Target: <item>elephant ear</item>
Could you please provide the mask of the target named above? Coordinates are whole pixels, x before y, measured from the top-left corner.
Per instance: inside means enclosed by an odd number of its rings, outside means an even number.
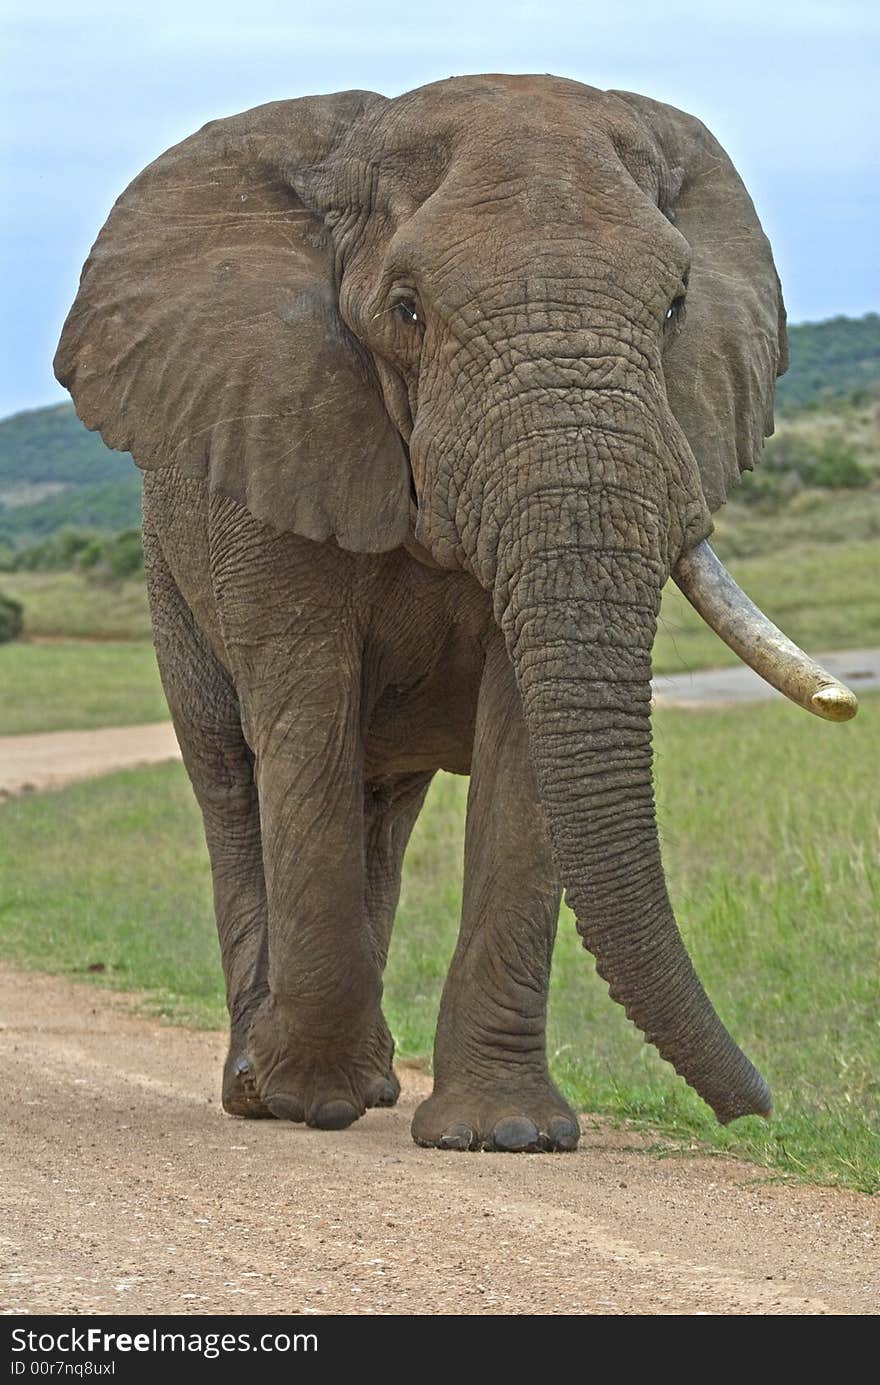
[[[700,468],[707,505],[714,510],[724,502],[744,471],[752,469],[773,429],[774,382],[788,367],[785,311],[771,249],[746,189],[725,152],[701,122],[674,108],[628,92],[612,92],[634,109],[660,149],[666,168],[665,188],[661,186],[661,206],[691,246],[692,260],[683,325],[669,336],[664,352],[664,371],[670,405],[689,442]]]
[[[80,418],[113,448],[131,452],[141,469],[172,467],[189,476],[206,477],[212,490],[245,505],[257,519],[316,541],[334,538],[353,551],[384,551],[406,538],[409,522],[409,473],[406,453],[382,403],[370,361],[338,316],[332,248],[324,226],[305,208],[292,187],[300,170],[324,159],[363,111],[385,99],[365,91],[272,103],[209,125],[161,156],[135,179],[116,204],[85,265],[77,297],[65,324],[55,361],[56,376],[72,393]]]

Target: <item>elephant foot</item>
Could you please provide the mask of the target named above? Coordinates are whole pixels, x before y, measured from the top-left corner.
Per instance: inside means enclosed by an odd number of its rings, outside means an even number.
[[[479,1092],[475,1089],[448,1088],[435,1093],[417,1108],[412,1125],[412,1136],[418,1145],[458,1151],[486,1151],[524,1153],[572,1151],[577,1147],[580,1131],[577,1119],[569,1106],[550,1084],[545,1084],[534,1092]]]
[[[394,1106],[400,1094],[400,1084],[392,1069],[393,1041],[382,1017],[371,1025],[364,1040],[353,1053],[349,1044],[341,1053],[338,1041],[330,1047],[294,1034],[268,1001],[257,1015],[248,1038],[247,1056],[239,1061],[248,1065],[239,1080],[252,1094],[254,1105],[231,1113],[255,1117],[263,1114],[325,1130],[340,1130],[348,1127],[369,1108]]]
[[[257,1094],[252,1062],[240,1046],[236,1045],[231,1048],[224,1065],[222,1089],[222,1106],[227,1113],[238,1118],[247,1119],[271,1119],[273,1115]]]

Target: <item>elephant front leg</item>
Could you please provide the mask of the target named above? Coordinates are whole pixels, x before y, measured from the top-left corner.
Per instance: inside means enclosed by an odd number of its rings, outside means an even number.
[[[254,734],[268,909],[268,995],[253,1020],[247,1046],[259,1096],[274,1116],[327,1129],[345,1128],[369,1107],[387,1099],[394,1045],[381,1011],[382,971],[366,908],[364,795],[356,695],[348,695],[336,668],[332,682],[321,676],[286,700],[292,711],[273,716],[266,732]]]
[[[232,680],[217,659],[176,584],[150,521],[149,496],[145,504],[144,544],[155,647],[163,683],[181,751],[202,814],[212,870],[214,903],[230,1021],[230,1041],[222,1077],[222,1105],[230,1115],[260,1119],[271,1114],[257,1096],[245,1044],[253,1017],[267,990],[266,901],[259,811],[252,756],[242,733],[239,703]]]
[[[574,1150],[580,1132],[575,1116],[553,1084],[547,1068],[545,1028],[550,966],[561,894],[528,757],[527,737],[512,669],[500,635],[490,646],[481,687],[473,754],[466,831],[464,895],[461,932],[442,998],[435,1044],[434,1094],[417,1109],[411,1130],[418,1144],[453,1149],[489,1149],[509,1151]]]

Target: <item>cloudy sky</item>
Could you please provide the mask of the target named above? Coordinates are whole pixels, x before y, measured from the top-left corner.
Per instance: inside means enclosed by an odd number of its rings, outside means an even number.
[[[393,94],[448,75],[486,71],[559,73],[597,86],[636,90],[699,114],[726,146],[749,186],[774,247],[793,321],[877,310],[878,172],[880,6],[871,0],[608,0],[449,0],[431,5],[397,0],[174,0],[7,0],[0,91],[2,106],[2,362],[0,415],[64,398],[50,371],[54,346],[84,259],[117,193],[150,159],[209,119],[278,98],[357,87]]]

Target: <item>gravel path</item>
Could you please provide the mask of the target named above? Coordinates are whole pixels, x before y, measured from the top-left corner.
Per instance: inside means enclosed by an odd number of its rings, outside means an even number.
[[[171,722],[164,722],[84,731],[65,731],[0,737],[0,797],[27,791],[59,788],[67,783],[116,771],[181,758]]]
[[[0,1147],[0,1313],[217,1313],[724,1315],[874,1314],[880,1289],[880,1200],[838,1191],[770,1184],[764,1171],[723,1159],[689,1156],[658,1159],[645,1138],[585,1119],[582,1146],[574,1155],[515,1156],[429,1152],[414,1146],[407,1130],[415,1103],[428,1087],[424,1075],[404,1069],[402,1105],[392,1111],[373,1111],[345,1133],[316,1132],[275,1122],[239,1122],[223,1115],[216,1096],[224,1036],[169,1027],[133,1015],[130,999],[61,979],[0,971],[0,1052],[6,1090]]]

